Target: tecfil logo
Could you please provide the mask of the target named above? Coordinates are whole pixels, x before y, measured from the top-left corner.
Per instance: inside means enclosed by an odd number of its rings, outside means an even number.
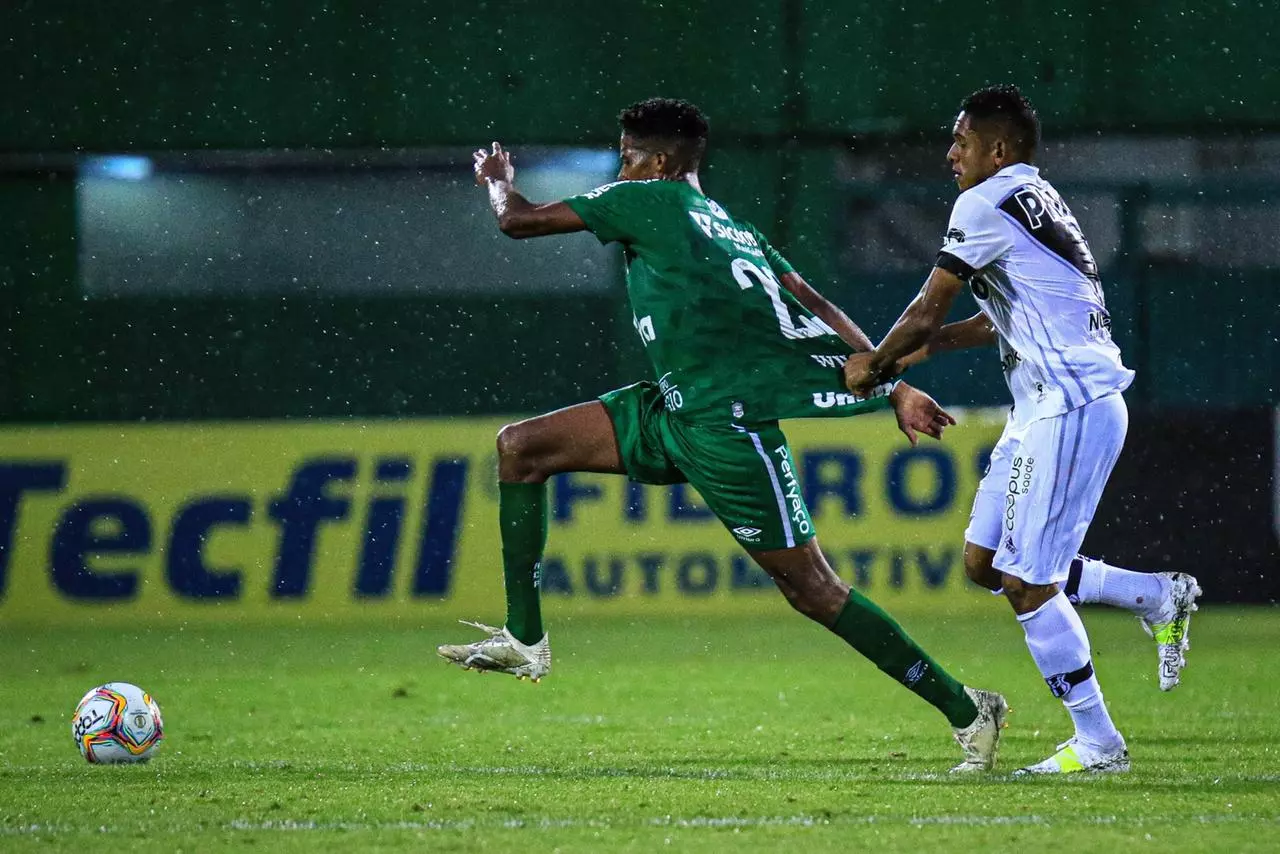
[[[21,542],[47,540],[51,581],[65,597],[87,600],[130,600],[138,595],[141,571],[136,568],[96,569],[95,559],[106,556],[145,558],[154,554],[163,558],[163,579],[177,596],[193,599],[237,599],[243,592],[243,568],[211,566],[204,550],[216,532],[265,526],[275,528],[274,548],[256,561],[271,568],[268,595],[274,599],[301,598],[309,592],[319,533],[330,526],[360,539],[352,572],[351,591],[362,598],[389,595],[394,568],[402,549],[417,546],[412,595],[437,598],[448,593],[469,464],[468,459],[442,458],[431,463],[418,532],[405,531],[405,519],[410,517],[408,492],[417,461],[401,456],[380,457],[367,462],[336,455],[300,459],[280,491],[266,497],[196,489],[166,518],[158,518],[141,496],[119,493],[76,494],[69,474],[77,469],[66,460],[0,461],[0,598],[4,593],[25,503],[54,497],[61,500],[52,529],[41,530],[22,525]],[[358,507],[354,497],[360,479],[372,477],[374,488],[366,506]]]

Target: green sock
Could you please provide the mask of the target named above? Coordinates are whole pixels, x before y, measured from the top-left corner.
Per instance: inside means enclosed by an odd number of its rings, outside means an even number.
[[[869,599],[851,588],[848,601],[830,629],[884,672],[901,683],[943,713],[954,727],[966,727],[976,719],[978,709],[964,692],[963,686],[944,670],[910,638],[894,619]]]
[[[499,491],[501,542],[507,604],[506,628],[522,643],[534,644],[544,636],[540,607],[540,564],[548,535],[546,489],[544,483],[499,482]]]

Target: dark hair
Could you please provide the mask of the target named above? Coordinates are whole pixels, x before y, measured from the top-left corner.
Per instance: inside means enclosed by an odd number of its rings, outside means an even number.
[[[971,94],[962,102],[961,109],[970,117],[971,123],[982,126],[980,132],[994,130],[1003,135],[1015,152],[1028,158],[1034,155],[1040,141],[1040,126],[1037,113],[1016,85],[1003,84],[985,87]]]
[[[639,139],[650,140],[660,140],[669,144],[686,162],[687,168],[696,168],[705,149],[709,130],[709,122],[699,108],[686,101],[668,98],[651,98],[630,105],[620,113],[618,119],[624,133]]]

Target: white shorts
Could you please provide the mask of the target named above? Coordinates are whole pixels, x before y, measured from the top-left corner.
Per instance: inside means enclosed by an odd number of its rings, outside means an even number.
[[[1066,581],[1072,559],[1077,555],[1127,433],[1128,413],[1122,395],[1117,391],[1065,414],[1018,425],[1011,419],[992,452],[989,468],[978,488],[965,538],[967,542],[995,551],[993,566],[1030,584],[1044,585]]]

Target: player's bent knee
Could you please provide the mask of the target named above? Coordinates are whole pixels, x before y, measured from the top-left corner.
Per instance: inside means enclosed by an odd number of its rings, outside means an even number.
[[[539,469],[537,455],[533,453],[533,441],[535,431],[530,429],[529,421],[507,424],[498,432],[496,440],[500,480],[509,482],[516,481],[535,481],[545,479],[545,475]]]
[[[496,439],[496,449],[500,459],[520,456],[524,446],[523,423],[512,423],[504,426],[498,432]]]
[[[779,586],[791,606],[805,616],[825,625],[830,625],[838,615],[848,597],[848,590],[837,584],[830,584],[816,581],[794,586]]]
[[[1031,584],[1016,576],[1004,572],[1000,577],[1004,594],[1017,614],[1025,614],[1036,610],[1057,594],[1059,587],[1055,584],[1044,585],[1036,584]]]
[[[826,618],[828,609],[824,607],[824,602],[820,597],[813,595],[811,591],[800,591],[792,589],[783,592],[788,602],[796,611],[809,618],[821,622],[827,622]]]
[[[753,558],[770,575],[779,590],[793,608],[805,616],[827,626],[831,625],[845,605],[849,595],[849,588],[830,567],[814,540],[803,545],[784,549],[750,552]]]

